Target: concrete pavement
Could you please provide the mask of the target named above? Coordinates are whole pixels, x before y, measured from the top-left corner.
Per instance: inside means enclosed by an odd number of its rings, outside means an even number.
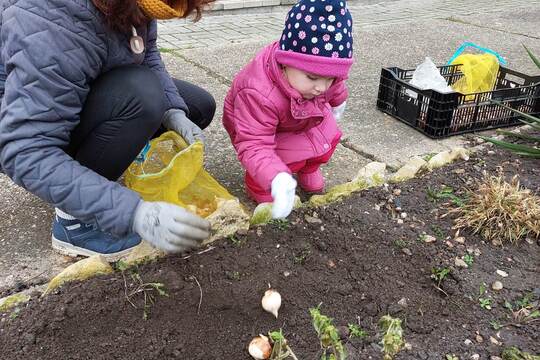
[[[376,4],[354,0],[349,3],[356,19],[355,32],[355,51],[357,59],[349,83],[351,93],[346,114],[341,124],[345,137],[330,165],[324,169],[330,185],[344,182],[353,177],[360,167],[373,159],[385,161],[395,166],[412,155],[425,154],[447,148],[463,141],[461,137],[438,141],[431,140],[410,128],[376,110],[375,105],[380,67],[391,66],[413,68],[428,55],[437,63],[444,63],[458,46],[465,40],[473,41],[496,50],[506,57],[511,68],[528,73],[538,73],[521,46],[523,42],[540,55],[540,40],[537,28],[540,11],[540,0],[497,0],[472,2],[463,0],[390,1]],[[209,171],[236,195],[245,200],[242,185],[242,172],[226,134],[220,125],[222,100],[234,75],[263,45],[276,38],[281,31],[284,9],[282,14],[215,16],[192,25],[182,20],[160,24],[160,45],[164,50],[163,57],[171,74],[204,87],[216,97],[218,108],[215,120],[208,130],[206,163]],[[45,281],[72,260],[55,254],[50,247],[50,226],[53,212],[48,205],[14,185],[8,178],[0,175],[0,196],[3,208],[0,224],[0,270],[4,275],[0,280],[0,297],[5,289],[20,288]],[[221,40],[202,42],[196,41],[203,31],[221,35]],[[180,42],[169,41],[165,35],[170,35]],[[246,32],[242,38],[234,36],[242,31]],[[192,41],[193,46],[187,46],[187,40]]]
[[[158,43],[162,48],[173,49],[202,48],[261,40],[275,39],[281,34],[284,17],[290,6],[274,7],[269,14],[263,7],[249,10],[245,9],[241,14],[218,16],[207,16],[195,24],[188,20],[173,20],[160,22]],[[486,14],[495,13],[501,16],[506,12],[525,7],[540,5],[540,0],[408,0],[349,0],[348,5],[354,18],[356,28],[364,29],[384,25],[396,25],[420,21],[428,19],[444,19],[457,18],[476,14],[481,16],[479,24],[490,27],[492,24],[482,19]]]

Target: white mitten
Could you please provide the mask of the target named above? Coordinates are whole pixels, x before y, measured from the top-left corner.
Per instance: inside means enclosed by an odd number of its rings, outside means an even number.
[[[342,118],[346,108],[346,102],[345,100],[342,104],[336,107],[333,107],[332,110],[334,116],[337,122],[338,121]]]
[[[275,219],[282,219],[287,217],[291,212],[294,206],[295,194],[297,182],[290,174],[283,172],[277,175],[273,180],[271,186],[271,193],[274,200],[272,210],[272,217]]]

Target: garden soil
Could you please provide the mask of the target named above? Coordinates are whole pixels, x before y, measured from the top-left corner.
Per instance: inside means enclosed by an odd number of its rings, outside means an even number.
[[[249,359],[246,348],[253,336],[281,328],[298,359],[320,359],[320,347],[308,310],[319,305],[322,313],[332,317],[339,328],[350,359],[382,359],[378,321],[386,313],[403,320],[403,335],[408,346],[397,355],[396,359],[444,359],[451,354],[467,359],[478,353],[481,359],[499,356],[506,346],[515,346],[532,353],[540,353],[540,320],[518,325],[504,305],[506,301],[512,304],[529,294],[529,303],[537,306],[540,295],[540,245],[538,239],[530,238],[515,245],[496,247],[467,231],[460,231],[464,244],[454,241],[453,215],[444,216],[453,206],[449,200],[434,200],[427,195],[429,189],[440,190],[443,185],[453,188],[458,197],[486,172],[493,174],[502,171],[508,179],[518,173],[522,185],[538,193],[540,181],[539,161],[523,159],[495,149],[407,182],[368,190],[317,210],[304,209],[293,213],[288,222],[270,224],[213,244],[214,249],[186,258],[173,256],[112,275],[67,285],[51,295],[33,300],[21,309],[3,316],[0,325],[0,358],[8,359]],[[278,319],[263,311],[259,302],[269,284],[281,293],[283,300]],[[166,288],[166,297],[153,290],[146,291],[148,308],[144,310],[144,291],[130,296],[140,283],[137,276],[145,283],[162,283]],[[448,268],[452,271],[442,282],[439,290],[431,277],[433,268]],[[347,324],[358,324],[368,335],[362,339],[348,337]],[[474,261],[469,268],[456,267],[455,259],[469,253]],[[479,297],[491,300],[491,310],[481,308]],[[505,286],[498,292],[492,290],[491,285],[497,279]],[[423,233],[436,237],[435,242],[425,243]],[[488,291],[480,296],[480,289],[485,282]],[[498,276],[496,270],[503,270],[509,277]],[[496,331],[493,322],[504,326]]]

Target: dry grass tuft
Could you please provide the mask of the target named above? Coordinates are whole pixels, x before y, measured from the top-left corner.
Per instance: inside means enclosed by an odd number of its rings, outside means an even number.
[[[467,228],[472,229],[474,233],[478,233],[485,239],[496,245],[501,245],[505,242],[515,243],[524,237],[531,235],[536,237],[540,237],[540,197],[536,196],[528,189],[521,187],[517,175],[512,179],[510,183],[506,182],[502,176],[490,176],[484,173],[484,178],[477,182],[477,190],[468,192],[468,201],[461,207],[450,211],[459,214],[455,222],[455,229]]]

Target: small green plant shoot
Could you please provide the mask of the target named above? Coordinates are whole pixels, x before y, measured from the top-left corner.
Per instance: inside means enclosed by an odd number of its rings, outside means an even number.
[[[432,273],[431,278],[436,281],[438,287],[440,288],[441,285],[444,279],[450,274],[451,270],[448,268],[437,268],[437,267],[432,269]]]
[[[492,329],[496,330],[496,331],[501,329],[502,327],[503,329],[503,325],[497,320],[493,320],[489,322],[491,323],[490,324],[492,328]]]
[[[427,162],[428,162],[438,153],[433,152],[431,153],[429,153],[423,156],[423,160]]]
[[[479,303],[481,308],[488,310],[491,310],[491,299],[487,298],[479,298]]]
[[[444,240],[445,236],[443,229],[437,225],[431,225],[430,227],[431,229],[434,233],[436,237],[440,240]]]
[[[468,265],[466,266],[471,267],[474,262],[474,257],[470,254],[465,254],[463,257],[463,261]]]
[[[320,309],[320,304],[315,308],[309,309],[312,320],[312,323],[318,335],[323,353],[320,360],[346,360],[346,353],[338,332],[336,328],[333,324],[333,319],[325,315],[321,314]]]
[[[275,225],[279,230],[283,231],[287,230],[290,226],[290,222],[288,220],[284,219],[273,219],[268,223]]]
[[[431,188],[427,187],[426,193],[428,197],[431,201],[436,202],[442,200],[449,200],[456,206],[460,207],[464,205],[464,199],[461,198],[454,193],[454,189],[448,186],[444,186],[439,190],[435,190]]]
[[[236,237],[235,235],[230,235],[228,238],[231,243],[236,247],[240,247],[244,242]]]
[[[124,287],[126,300],[135,308],[139,308],[134,304],[134,298],[142,294],[143,300],[143,320],[147,320],[149,317],[151,308],[154,304],[156,300],[156,295],[167,297],[169,296],[163,283],[155,282],[143,282],[143,281],[136,267],[131,274],[131,278],[134,284],[128,285],[124,272],[122,272],[124,280]]]
[[[379,325],[383,333],[383,337],[381,341],[381,345],[383,346],[384,357],[382,358],[385,360],[392,360],[397,353],[401,350],[404,344],[403,337],[403,330],[401,326],[401,319],[391,317],[390,315],[384,315],[379,321]]]
[[[511,348],[506,348],[502,353],[502,359],[505,360],[540,360],[540,355],[534,355],[524,352],[520,351],[518,348],[514,347],[509,347]]]
[[[532,301],[534,297],[533,293],[526,293],[522,298],[517,300],[516,303],[516,307],[521,308],[528,308],[532,307]]]
[[[284,360],[290,358],[294,360],[299,360],[288,345],[287,341],[284,336],[281,329],[278,331],[274,331],[268,333],[270,341],[272,342],[272,352],[270,356],[269,360]]]
[[[395,239],[393,242],[394,246],[399,249],[403,249],[403,248],[407,247],[407,242],[405,240],[401,239]]]
[[[20,307],[17,307],[10,313],[9,318],[11,320],[15,319],[20,315],[21,309]]]
[[[484,283],[482,283],[479,287],[479,296],[483,296],[486,293],[487,289],[487,285]]]
[[[225,271],[225,273],[226,277],[230,280],[239,281],[241,278],[241,273],[237,271]]]
[[[540,320],[540,308],[535,300],[534,293],[527,293],[521,298],[515,301],[515,305],[513,305],[509,302],[505,301],[504,307],[510,310],[512,314],[513,322],[519,324],[526,324],[531,322]]]
[[[487,287],[485,283],[482,283],[479,288],[479,294],[478,299],[480,307],[487,310],[491,310],[491,299],[482,297],[487,291]]]
[[[349,334],[349,338],[363,338],[368,336],[367,332],[364,330],[358,325],[349,323],[348,326]]]
[[[115,269],[118,271],[123,272],[127,270],[130,266],[125,262],[121,260],[120,260],[115,263]]]
[[[311,251],[308,245],[306,245],[299,253],[295,253],[293,259],[294,263],[302,265],[305,264],[311,253]]]

